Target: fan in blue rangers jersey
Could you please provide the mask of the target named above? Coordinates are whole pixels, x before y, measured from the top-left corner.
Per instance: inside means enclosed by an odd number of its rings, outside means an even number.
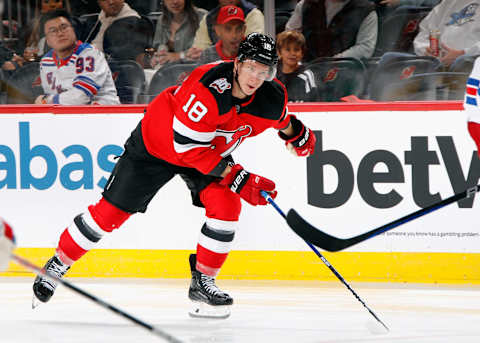
[[[49,103],[71,105],[98,104],[120,104],[112,77],[111,71],[102,53],[89,44],[77,41],[69,13],[62,10],[47,13],[44,27],[47,43],[52,48],[40,61],[40,77],[45,94],[36,98],[35,104],[45,104]]]

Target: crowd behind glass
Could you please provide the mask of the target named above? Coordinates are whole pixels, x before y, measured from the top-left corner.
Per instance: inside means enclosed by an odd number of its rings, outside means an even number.
[[[466,82],[476,56],[480,54],[480,34],[480,0],[321,0],[276,0],[274,12],[277,47],[280,58],[276,77],[286,85],[290,101],[303,102],[326,101],[463,100]],[[43,93],[38,71],[41,59],[50,49],[45,36],[53,32],[44,32],[44,14],[59,9],[65,9],[72,17],[72,27],[78,40],[89,43],[102,52],[110,67],[121,103],[147,103],[164,88],[180,82],[197,65],[218,60],[230,61],[234,59],[241,39],[250,32],[265,32],[265,17],[273,14],[265,12],[263,0],[66,0],[5,0],[3,4],[2,38],[0,48],[1,79],[2,83],[0,102],[4,104],[33,103],[38,95]]]

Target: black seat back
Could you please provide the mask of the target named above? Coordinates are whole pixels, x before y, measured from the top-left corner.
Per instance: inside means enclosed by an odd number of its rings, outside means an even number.
[[[393,58],[387,63],[379,64],[372,74],[370,80],[368,93],[370,98],[371,99],[379,101],[385,100],[385,90],[388,84],[410,78],[416,74],[430,73],[435,71],[439,64],[438,60],[432,57],[424,56],[399,56],[394,58]]]
[[[419,30],[419,25],[421,21],[432,9],[428,7],[410,7],[402,6],[386,17],[380,25],[378,32],[377,44],[374,56],[379,56],[386,52],[392,51],[407,52],[413,52],[413,41]]]
[[[137,103],[138,97],[143,91],[145,86],[145,75],[142,67],[137,62],[130,60],[122,60],[120,61],[112,60],[108,62],[112,72],[112,76],[117,90],[118,95],[122,104],[132,104]]]
[[[314,74],[315,82],[318,88],[318,96],[317,101],[339,101],[343,96],[352,95],[361,96],[364,92],[366,85],[366,67],[360,60],[352,58],[336,58],[322,57],[314,60],[307,64],[306,68],[311,70]]]
[[[168,87],[179,84],[197,67],[199,66],[199,64],[193,63],[178,63],[164,66],[155,73],[151,81],[148,89],[149,101],[150,101],[156,96]]]
[[[6,81],[7,103],[10,104],[29,104],[33,103],[36,97],[44,93],[41,83],[40,74],[40,62],[30,62],[15,71]]]
[[[460,72],[471,73],[472,69],[473,69],[474,63],[477,57],[479,57],[478,55],[472,56],[465,56],[465,55],[458,58],[450,65],[449,70],[451,72]]]

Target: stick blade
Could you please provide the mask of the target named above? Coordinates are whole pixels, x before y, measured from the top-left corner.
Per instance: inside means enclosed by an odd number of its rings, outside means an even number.
[[[291,229],[304,240],[324,250],[332,252],[338,251],[346,248],[345,243],[342,239],[337,238],[323,232],[315,227],[309,223],[298,214],[294,209],[289,209],[286,220]]]

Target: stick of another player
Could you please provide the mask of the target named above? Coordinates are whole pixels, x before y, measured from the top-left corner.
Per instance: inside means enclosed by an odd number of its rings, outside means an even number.
[[[375,327],[371,327],[368,323],[367,326],[372,333],[386,333],[390,330],[386,325],[366,304],[351,287],[332,265],[329,262],[313,245],[304,239],[307,244],[322,261],[331,271],[347,288],[355,297],[368,311],[382,327],[379,329]],[[274,208],[286,221],[287,217],[285,214],[270,196],[267,192],[261,190],[261,194]]]
[[[18,263],[39,275],[49,278],[59,283],[73,291],[89,299],[95,303],[119,315],[144,328],[148,330],[153,334],[163,339],[168,342],[175,343],[181,343],[182,341],[167,333],[139,319],[134,316],[129,314],[113,305],[99,298],[63,279],[46,273],[44,270],[21,257],[12,253],[10,257]]]
[[[81,295],[89,299],[99,305],[111,311],[150,331],[153,334],[171,343],[181,343],[182,341],[163,331],[129,314],[118,308],[95,296],[83,290],[71,283],[65,280],[52,275],[48,274],[42,269],[29,261],[13,253],[15,246],[15,238],[12,227],[0,218],[0,271],[7,269],[9,260],[12,259],[21,265],[38,275],[49,278],[63,285],[76,293]]]

